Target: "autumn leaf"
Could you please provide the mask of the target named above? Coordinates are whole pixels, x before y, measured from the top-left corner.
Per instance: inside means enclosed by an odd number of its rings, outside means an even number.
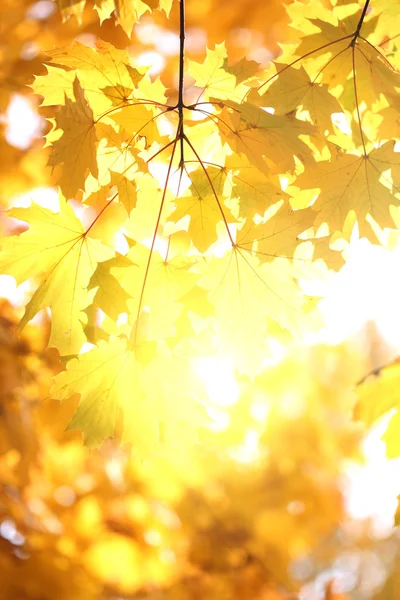
[[[75,103],[65,98],[65,107],[60,110],[56,117],[56,126],[63,131],[62,136],[53,143],[52,153],[49,160],[49,165],[54,166],[63,164],[63,175],[60,179],[59,184],[63,192],[67,198],[73,197],[76,191],[84,188],[87,169],[95,178],[98,173],[96,158],[96,145],[97,139],[94,126],[93,114],[85,101],[84,95],[78,79],[75,79],[73,84]]]
[[[194,79],[195,86],[203,90],[201,96],[206,102],[212,98],[241,100],[246,93],[248,89],[242,82],[254,74],[251,63],[241,62],[240,69],[228,68],[227,61],[228,54],[224,43],[216,45],[214,50],[208,49],[205,61],[201,64],[188,60],[188,72]]]
[[[308,163],[312,162],[312,153],[309,147],[300,139],[299,135],[313,135],[314,129],[312,125],[285,115],[273,115],[250,103],[237,104],[227,100],[224,104],[232,110],[223,112],[224,118],[230,126],[221,128],[221,132],[236,152],[246,155],[249,161],[266,174],[271,171],[277,173],[294,171],[295,167],[294,156],[298,157],[302,162]]]
[[[255,250],[260,260],[272,260],[277,257],[282,257],[293,258],[296,249],[299,243],[300,235],[315,224],[315,215],[310,208],[301,210],[293,210],[289,203],[281,202],[275,206],[275,212],[257,225],[253,225],[248,229],[244,228],[240,233],[238,237],[238,244],[243,248]]]
[[[95,0],[91,18],[100,17],[103,33],[114,18],[129,36],[138,21],[138,47],[126,48],[116,32],[107,39],[88,42],[87,38],[47,50],[43,57],[47,73],[40,69],[31,87],[42,98],[42,110],[53,126],[46,136],[53,176],[65,196],[77,203],[78,222],[65,242],[67,253],[60,263],[42,260],[33,273],[40,285],[26,311],[29,317],[46,305],[53,311],[51,341],[64,356],[77,355],[86,339],[97,346],[91,352],[104,372],[110,355],[109,389],[112,377],[119,378],[115,348],[126,338],[127,373],[136,369],[138,388],[145,390],[165,363],[192,370],[191,359],[221,350],[243,376],[255,377],[272,348],[271,331],[280,339],[299,336],[320,326],[316,293],[310,297],[303,290],[343,264],[356,220],[360,234],[376,242],[377,231],[395,227],[398,187],[398,158],[390,130],[397,122],[396,97],[400,88],[392,44],[385,45],[376,37],[382,12],[342,2],[330,8],[309,0],[307,6],[295,3],[287,7],[293,31],[282,45],[282,54],[265,67],[245,58],[232,58],[230,40],[206,49],[204,58],[185,50],[184,2],[176,3],[179,26],[179,52],[175,83],[144,68],[138,56],[143,15],[159,8],[169,15],[170,2],[132,3]],[[67,326],[54,306],[55,292],[47,281],[54,270],[61,273],[64,286],[68,279],[61,267],[75,273],[81,285],[68,284],[64,297],[73,310]],[[121,402],[119,392],[109,394],[113,426],[101,425],[102,435],[90,430],[92,444],[99,443],[105,430],[110,437],[121,410],[126,432],[135,418]],[[62,4],[63,17],[74,15],[84,23],[91,11],[85,2]],[[89,267],[81,261],[89,240],[105,249],[105,256],[95,253]],[[67,349],[59,339],[61,330],[69,331],[75,318],[77,331]],[[147,363],[137,362],[136,350],[142,344],[152,347]],[[195,395],[196,376],[183,394]],[[165,423],[172,401],[165,398]],[[96,406],[86,410],[97,420]],[[19,238],[29,240],[31,228]],[[161,34],[160,20],[153,30]],[[28,273],[24,271],[18,280],[26,280]],[[87,432],[91,418],[82,425]],[[94,395],[102,399],[100,386]]]
[[[297,110],[307,112],[311,121],[323,134],[327,131],[332,133],[332,114],[341,112],[342,108],[337,99],[329,91],[329,86],[312,81],[303,66],[297,68],[280,63],[276,63],[278,77],[269,77],[270,86],[262,84],[259,89],[260,98],[254,93],[249,97],[255,102],[274,108],[274,114],[287,114]]]
[[[158,360],[147,366],[142,364],[136,355],[141,352],[128,347],[124,339],[115,339],[107,343],[101,340],[97,347],[73,360],[68,365],[67,370],[56,377],[51,392],[52,397],[63,400],[76,393],[80,393],[80,402],[77,410],[69,424],[69,429],[78,429],[83,431],[85,443],[90,447],[98,446],[102,440],[113,436],[118,414],[121,410],[125,416],[124,440],[133,442],[135,451],[142,457],[153,453],[166,441],[160,430],[160,423],[165,419],[166,434],[170,443],[176,438],[173,433],[175,427],[181,428],[183,423],[194,432],[195,428],[205,421],[200,405],[190,397],[190,377],[184,375],[182,362],[165,356],[162,361]],[[175,395],[175,414],[173,419],[169,419],[168,398],[173,388]],[[197,425],[192,422],[194,417]],[[193,443],[193,438],[188,440]]]
[[[302,189],[319,187],[318,182],[324,181],[324,185],[312,207],[318,213],[315,224],[328,223],[332,232],[342,230],[346,219],[350,211],[354,210],[357,216],[361,233],[375,240],[372,231],[366,224],[365,219],[369,214],[382,227],[393,227],[389,209],[391,205],[397,205],[398,201],[396,197],[398,193],[397,183],[399,164],[399,160],[392,141],[362,156],[335,154],[329,162],[318,163],[319,171],[311,176],[305,172],[296,179],[296,185]],[[391,173],[390,177],[385,174]]]
[[[147,335],[150,340],[161,339],[175,335],[175,322],[183,309],[180,299],[188,293],[195,285],[199,277],[191,269],[193,262],[187,260],[180,254],[164,256],[156,251],[152,257],[152,269],[147,272],[149,257],[148,248],[137,243],[126,256],[133,263],[130,268],[116,266],[111,269],[111,274],[116,277],[122,287],[132,299],[129,303],[131,314],[136,318],[143,302],[149,315],[147,327]],[[146,282],[145,296],[142,288],[145,278]]]
[[[15,208],[9,211],[8,216],[24,221],[28,221],[30,225],[28,231],[4,241],[0,258],[1,269],[3,273],[12,274],[19,284],[35,276],[40,284],[26,307],[20,326],[22,328],[43,308],[50,307],[52,315],[52,328],[49,345],[58,349],[61,355],[70,355],[78,353],[86,339],[83,329],[87,318],[84,311],[91,302],[92,294],[86,289],[98,263],[110,259],[114,254],[112,250],[99,241],[87,235],[81,223],[74,214],[70,205],[60,198],[60,213],[54,213],[37,205],[24,209]]]
[[[254,373],[259,367],[268,349],[267,327],[269,319],[276,321],[283,327],[294,331],[299,324],[303,300],[296,290],[296,286],[292,277],[289,263],[281,260],[268,264],[260,265],[260,261],[249,253],[239,249],[233,249],[221,258],[205,262],[201,268],[201,278],[199,285],[210,292],[210,300],[215,309],[215,313],[221,338],[221,345],[225,353],[233,356],[240,369]],[[232,327],[232,322],[236,323],[236,327]]]
[[[98,13],[99,17],[101,21],[109,19],[114,12],[116,19],[129,37],[131,35],[133,25],[138,22],[141,16],[153,8],[153,3],[145,2],[141,0],[95,0],[94,7]],[[86,0],[57,0],[59,8],[62,13],[66,20],[74,14],[80,21],[86,4]],[[165,11],[168,15],[171,8],[172,0],[160,0],[159,7]]]
[[[144,600],[284,600],[316,594],[330,600],[347,595],[395,600],[399,587],[396,531],[390,531],[396,500],[397,462],[386,459],[400,456],[399,434],[398,361],[375,370],[387,349],[374,324],[342,344],[321,345],[317,340],[340,336],[352,299],[344,299],[342,322],[332,326],[322,318],[337,289],[366,238],[394,253],[398,243],[399,201],[399,0],[354,0],[285,2],[164,0],[3,0],[0,24],[0,201],[4,213],[0,223],[0,578],[1,598],[40,600],[106,600],[129,597]],[[375,374],[357,385],[363,372]],[[343,274],[332,273],[350,260]]]
[[[99,263],[90,280],[88,287],[89,291],[93,289],[96,291],[93,301],[94,306],[100,308],[113,319],[117,320],[119,314],[124,313],[128,311],[127,301],[130,296],[125,292],[120,283],[111,273],[111,269],[115,267],[124,267],[131,266],[131,263],[127,257],[118,254],[113,258]]]
[[[175,223],[188,216],[190,220],[188,228],[188,232],[194,245],[200,252],[204,252],[218,239],[217,226],[220,222],[229,223],[236,222],[228,209],[219,205],[214,183],[213,181],[218,174],[218,170],[214,169],[208,169],[206,178],[202,170],[190,175],[192,183],[191,189],[192,195],[177,199],[177,207],[170,217]]]
[[[141,79],[143,75],[131,67],[128,51],[115,48],[112,44],[98,40],[94,49],[76,41],[72,46],[58,48],[48,51],[46,63],[47,75],[38,75],[32,85],[36,93],[43,96],[43,105],[64,104],[64,96],[73,97],[73,81],[77,76],[85,91],[85,95],[97,117],[105,110],[124,103],[124,98],[128,97]],[[104,90],[100,94],[99,90]]]
[[[383,438],[386,443],[386,453],[389,458],[397,458],[400,454],[400,449],[398,435],[399,425],[400,427],[398,410],[400,400],[398,383],[400,374],[399,364],[399,360],[395,359],[392,363],[379,370],[376,374],[372,373],[370,378],[367,377],[357,388],[357,402],[354,415],[356,419],[362,421],[368,426],[374,425],[383,417],[388,416],[392,413],[388,422]]]

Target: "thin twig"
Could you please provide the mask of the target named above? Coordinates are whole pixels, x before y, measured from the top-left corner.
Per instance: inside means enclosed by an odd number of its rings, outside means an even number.
[[[178,122],[178,132],[180,136],[180,168],[182,169],[184,162],[184,138],[183,121],[184,117],[183,113],[184,105],[183,95],[184,89],[184,67],[185,45],[185,0],[180,0],[180,30],[179,69],[178,103],[179,124]]]

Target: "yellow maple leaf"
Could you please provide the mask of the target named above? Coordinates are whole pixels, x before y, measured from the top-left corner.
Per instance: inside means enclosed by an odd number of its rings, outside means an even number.
[[[96,290],[96,294],[93,300],[93,305],[100,308],[112,319],[117,320],[119,314],[128,312],[128,307],[126,301],[130,298],[121,286],[118,280],[111,273],[111,269],[115,267],[124,267],[131,266],[129,259],[122,255],[117,254],[115,257],[103,262],[100,262],[92,276],[88,288],[90,292],[91,288]]]
[[[73,82],[75,102],[66,97],[65,104],[56,115],[56,124],[58,129],[62,130],[62,136],[53,142],[52,152],[49,159],[49,166],[63,165],[63,172],[59,181],[60,186],[66,198],[72,198],[77,191],[84,188],[86,177],[88,171],[96,178],[98,174],[96,155],[96,147],[97,139],[93,114],[85,99],[83,91],[77,78]]]
[[[95,0],[94,6],[98,13],[101,21],[110,18],[114,12],[116,19],[129,37],[132,32],[133,25],[138,22],[141,16],[145,13],[152,10],[154,6],[153,2],[145,2],[141,0]],[[64,19],[67,19],[73,15],[81,22],[84,9],[86,4],[86,0],[56,0]],[[172,0],[160,0],[159,7],[165,11],[168,17],[172,4]]]
[[[319,128],[321,133],[327,131],[332,132],[333,128],[331,117],[333,113],[342,112],[342,108],[337,99],[330,93],[327,85],[319,84],[311,80],[303,66],[297,67],[276,63],[276,67],[278,76],[269,78],[270,82],[260,86],[259,91],[262,96],[258,99],[254,91],[249,97],[252,101],[258,103],[262,102],[264,106],[274,107],[275,114],[287,114],[297,109],[307,111],[311,122]]]
[[[133,300],[128,302],[133,323],[138,316],[138,311],[144,308],[149,318],[145,328],[148,339],[154,340],[175,335],[175,322],[183,309],[180,299],[194,287],[199,277],[196,273],[192,272],[193,260],[180,254],[168,254],[168,246],[166,255],[162,256],[158,251],[152,251],[151,263],[149,263],[150,250],[145,245],[137,244],[129,251],[127,257],[132,263],[132,267],[115,267],[111,268],[111,274],[117,278],[119,283]]]
[[[397,359],[387,366],[372,373],[357,387],[357,402],[354,413],[355,418],[364,422],[369,426],[374,424],[378,419],[394,408],[397,408],[400,404],[400,389],[399,385],[400,371],[400,361]]]
[[[200,404],[193,396],[194,374],[190,373],[185,362],[167,355],[152,361],[149,365],[143,365],[137,355],[139,351],[129,347],[124,339],[113,338],[108,342],[100,341],[97,347],[69,362],[66,370],[56,377],[50,393],[53,397],[62,401],[77,393],[81,394],[79,406],[67,428],[83,430],[85,443],[90,447],[96,447],[105,439],[113,436],[117,418],[120,411],[124,414],[124,432],[123,441],[133,441],[134,452],[143,458],[159,450],[166,441],[175,446],[182,446],[195,443],[195,429],[206,420]],[[182,432],[182,425],[186,430]]]
[[[219,259],[215,259],[200,263],[198,267],[202,276],[198,285],[209,291],[209,298],[215,310],[222,352],[233,358],[240,368],[249,373],[256,373],[265,357],[269,353],[268,344],[267,327],[269,319],[276,321],[284,328],[295,330],[299,325],[303,300],[296,289],[296,284],[292,278],[290,264],[283,259],[267,264],[260,264],[259,260],[246,251],[234,248]]]
[[[133,103],[132,105],[123,107],[119,112],[113,113],[111,118],[124,130],[130,134],[134,131],[135,136],[141,136],[145,137],[148,145],[160,139],[160,135],[154,118],[155,114],[151,107],[149,106],[138,103]]]
[[[357,387],[357,402],[354,413],[355,418],[362,421],[368,426],[374,425],[378,420],[391,412],[390,420],[388,422],[383,438],[386,443],[386,453],[389,458],[396,458],[400,456],[399,430],[400,426],[400,392],[399,394],[400,368],[399,360],[397,357],[392,363],[376,372],[374,378],[369,377]]]
[[[115,253],[98,240],[89,237],[68,203],[61,199],[59,213],[54,213],[37,205],[33,205],[26,209],[13,209],[8,212],[8,216],[29,222],[31,228],[18,236],[13,236],[3,241],[0,257],[0,268],[2,272],[13,275],[19,284],[35,276],[39,282],[39,286],[26,307],[20,326],[22,328],[43,308],[50,307],[52,315],[52,325],[49,346],[58,348],[61,355],[70,355],[78,353],[86,339],[83,328],[87,318],[84,312],[91,302],[93,294],[86,289],[98,263],[107,260]]]
[[[189,216],[190,220],[188,231],[195,247],[201,252],[205,252],[218,239],[217,226],[225,217],[225,222],[232,223],[234,220],[227,209],[224,209],[223,216],[214,196],[203,197],[201,196],[186,196],[178,200],[177,207],[170,218],[177,222],[184,217]]]
[[[76,75],[85,91],[85,95],[96,118],[100,116],[103,112],[125,102],[140,81],[143,75],[131,66],[129,55],[126,49],[122,50],[102,40],[98,40],[94,48],[77,42],[65,47],[57,48],[47,52],[46,66],[49,74],[37,76],[32,85],[33,90],[44,97],[43,105],[64,104],[64,94],[71,98],[74,96],[72,86]]]
[[[192,184],[190,188],[192,195],[186,195],[176,200],[176,208],[169,218],[175,222],[177,222],[185,217],[190,217],[190,221],[188,227],[188,232],[195,247],[202,253],[206,251],[218,239],[217,226],[220,222],[226,225],[236,222],[229,209],[222,205],[218,195],[222,181],[219,180],[221,173],[220,169],[212,168],[208,168],[205,173],[202,168],[190,174]]]
[[[214,49],[207,49],[206,57],[203,63],[199,63],[191,60],[188,61],[188,72],[194,79],[196,87],[203,88],[202,96],[206,102],[212,98],[225,99],[229,98],[239,101],[244,97],[248,89],[242,82],[238,82],[234,70],[229,68],[227,64],[227,51],[224,41],[220,44],[216,44]],[[240,78],[244,80],[244,65],[242,62],[240,72]]]
[[[225,108],[222,114],[225,121],[229,123],[229,127],[221,126],[220,130],[222,135],[236,152],[245,154],[249,161],[267,175],[271,172],[280,173],[293,172],[295,168],[294,156],[298,157],[303,163],[308,164],[313,162],[312,150],[300,139],[299,135],[313,135],[316,131],[313,125],[286,115],[277,115],[271,114],[254,105],[247,102],[241,104],[228,100],[223,104],[230,109]]]
[[[268,176],[254,167],[245,155],[232,154],[226,158],[225,165],[223,172],[225,176],[224,181],[219,185],[224,198],[224,204],[230,208],[233,214],[252,222],[254,217],[258,214],[261,218],[268,208],[272,205],[277,203],[281,199],[289,199],[288,193],[283,192],[280,186],[278,177],[273,175],[272,173]]]
[[[253,225],[250,227],[246,224],[239,234],[237,240],[240,247],[255,250],[260,260],[271,260],[276,257],[282,257],[293,258],[296,249],[299,243],[299,236],[314,225],[315,218],[315,214],[311,208],[300,210],[293,210],[288,202],[281,201],[277,207],[275,213],[268,217],[257,225]]]
[[[338,230],[342,231],[347,217],[351,209],[355,211],[359,224],[361,234],[371,238],[375,240],[372,230],[365,220],[368,214],[382,227],[393,227],[393,221],[389,209],[391,205],[397,205],[399,200],[395,197],[399,194],[398,182],[400,162],[400,155],[394,151],[394,142],[389,142],[365,155],[359,156],[339,153],[333,156],[331,160],[318,163],[318,169],[314,171],[306,171],[296,179],[295,185],[302,189],[312,188],[321,190],[312,208],[318,212],[315,222],[317,226],[323,223],[327,223],[332,233]],[[391,177],[385,176],[386,171],[391,171]]]

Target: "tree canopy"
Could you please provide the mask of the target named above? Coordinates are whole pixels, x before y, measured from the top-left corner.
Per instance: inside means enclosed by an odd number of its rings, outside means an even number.
[[[6,0],[1,9],[0,110],[3,115],[0,142],[1,219],[0,286],[12,277],[21,292],[19,301],[2,302],[0,326],[1,366],[0,537],[0,584],[7,600],[222,599],[280,600],[291,598],[397,598],[399,551],[396,528],[377,534],[374,521],[352,514],[349,498],[350,472],[366,463],[365,442],[381,428],[388,459],[400,458],[399,363],[367,352],[358,338],[338,346],[309,343],[323,326],[318,286],[346,264],[354,240],[363,238],[390,251],[398,245],[400,214],[400,53],[400,0],[337,0],[198,2],[194,0]],[[9,139],[9,111],[16,97],[23,97],[43,129],[18,147]],[[58,194],[49,202],[33,190],[51,186]],[[380,345],[371,333],[367,343]]]

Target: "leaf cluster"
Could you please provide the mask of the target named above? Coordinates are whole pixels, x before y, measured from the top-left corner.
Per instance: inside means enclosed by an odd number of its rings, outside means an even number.
[[[9,216],[29,224],[28,231],[4,241],[0,268],[21,283],[34,277],[37,286],[25,309],[20,329],[42,309],[50,308],[52,321],[49,345],[57,349],[67,368],[56,378],[50,395],[62,401],[78,392],[82,399],[70,426],[83,430],[85,442],[93,447],[112,435],[121,412],[125,425],[124,441],[133,441],[136,451],[142,455],[167,443],[181,447],[206,421],[206,392],[196,372],[197,357],[227,355],[239,374],[254,377],[271,351],[272,336],[300,335],[319,326],[313,300],[303,293],[300,280],[318,278],[342,264],[342,250],[356,221],[360,234],[378,242],[382,228],[394,227],[397,210],[399,161],[389,121],[395,119],[399,76],[396,66],[395,42],[386,41],[382,32],[383,9],[340,2],[333,8],[315,9],[315,18],[309,16],[307,5],[287,7],[297,39],[282,47],[282,54],[265,70],[245,59],[231,64],[224,42],[208,50],[202,63],[184,58],[183,3],[181,7],[181,38],[178,98],[131,60],[128,52],[98,38],[94,46],[77,43],[47,51],[46,73],[37,76],[32,86],[45,107],[57,107],[46,138],[50,165],[60,190],[59,206],[54,211],[34,204],[27,209],[11,209]],[[128,35],[142,14],[155,7],[139,2],[94,2],[94,7],[102,21],[113,15]],[[64,17],[82,17],[85,1],[59,4]],[[169,15],[170,2],[158,6]],[[183,427],[188,435],[175,435]]]

